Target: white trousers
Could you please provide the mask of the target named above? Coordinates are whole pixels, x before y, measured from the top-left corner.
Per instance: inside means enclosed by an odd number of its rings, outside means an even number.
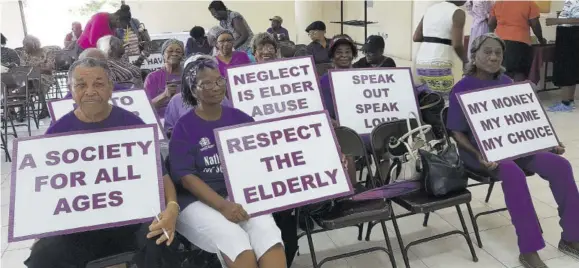
[[[196,201],[183,209],[178,219],[176,227],[177,231],[195,245],[205,251],[217,254],[221,252],[234,262],[238,255],[247,250],[253,250],[258,260],[272,247],[278,244],[282,244],[281,232],[273,219],[272,215],[264,215],[252,218],[245,222],[238,223],[234,223],[228,220],[219,212],[200,201]]]

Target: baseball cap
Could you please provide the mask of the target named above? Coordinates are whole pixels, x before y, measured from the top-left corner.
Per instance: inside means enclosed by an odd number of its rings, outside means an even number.
[[[324,22],[320,21],[314,21],[304,30],[307,32],[309,32],[313,30],[317,30],[324,31],[326,30],[326,26]]]
[[[277,21],[281,23],[283,22],[283,19],[279,16],[274,16],[268,20],[273,21]]]
[[[385,42],[383,38],[383,37],[376,35],[372,35],[368,37],[366,42],[363,46],[362,50],[366,52],[375,52],[377,51],[385,48]]]

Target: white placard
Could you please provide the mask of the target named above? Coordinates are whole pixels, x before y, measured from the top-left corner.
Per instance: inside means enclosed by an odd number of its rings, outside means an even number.
[[[261,215],[296,207],[353,193],[352,187],[341,162],[339,150],[329,118],[325,112],[317,112],[300,116],[229,127],[215,130],[216,140],[230,198],[235,202],[242,205],[247,212],[253,216]]]
[[[373,129],[378,125],[385,122],[408,118],[411,112],[420,116],[415,93],[409,68],[377,68],[375,69],[363,69],[331,70],[329,72],[336,112],[336,119],[340,125],[348,127],[360,134],[370,134]]]
[[[14,140],[15,152],[13,157],[9,229],[9,241],[15,241],[101,229],[143,222],[154,216],[153,211],[159,212],[164,206],[160,155],[155,124],[95,132],[43,136]]]
[[[162,54],[158,53],[153,53],[152,55],[151,53],[147,59],[143,61],[143,63],[140,67],[140,69],[145,70],[155,71],[163,67],[164,61]],[[134,62],[138,60],[139,56],[129,56],[129,62],[133,63]]]
[[[158,125],[158,131],[161,133],[160,138],[165,139],[165,134],[162,123],[159,119],[148,98],[146,92],[142,89],[134,89],[136,90],[113,91],[110,103],[133,113],[138,116],[147,124],[154,124]],[[56,121],[73,110],[75,103],[73,99],[60,99],[48,102],[49,110],[52,122]]]
[[[527,83],[521,83],[500,87],[462,93],[458,94],[459,103],[474,134],[481,151],[487,161],[498,161],[506,159],[515,159],[523,156],[555,147],[559,144],[556,134],[540,102],[531,85]]]
[[[243,111],[258,121],[296,115],[324,110],[312,57],[302,57],[241,66],[235,66],[227,69],[229,95],[234,107]]]

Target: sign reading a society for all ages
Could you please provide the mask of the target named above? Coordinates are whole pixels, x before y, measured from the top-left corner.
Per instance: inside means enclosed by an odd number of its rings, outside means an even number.
[[[157,143],[157,130],[155,124],[96,132],[44,136],[14,140],[14,148],[15,154],[12,167],[11,196],[9,222],[9,242],[106,228],[144,222],[154,217],[152,210],[159,212],[164,206],[160,155]]]
[[[549,149],[558,145],[558,138],[538,98],[530,84],[524,83],[495,88],[484,89],[479,91],[464,92],[458,94],[458,100],[478,143],[479,147],[487,161],[498,161],[506,159],[511,159],[535,152]]]
[[[346,126],[361,134],[370,134],[374,127],[384,122],[407,118],[410,113],[419,114],[413,82],[408,68],[399,68],[385,69],[381,68],[379,69],[363,69],[331,70],[329,72],[336,112],[336,119],[340,125]]]
[[[351,184],[341,162],[339,151],[328,115],[324,112],[316,112],[301,116],[293,117],[282,120],[271,120],[224,128],[215,130],[216,140],[224,171],[229,197],[235,202],[242,205],[250,215],[255,216],[275,212],[353,193]]]
[[[159,132],[164,137],[163,127],[147,96],[145,91],[142,89],[134,89],[136,90],[115,91],[112,93],[111,104],[132,112],[143,120],[147,124],[157,124]],[[52,121],[56,121],[71,111],[75,108],[75,102],[71,99],[61,99],[59,100],[55,100],[48,103]]]
[[[324,110],[313,62],[311,56],[284,60],[227,68],[228,88],[234,107],[243,111],[258,121]]]

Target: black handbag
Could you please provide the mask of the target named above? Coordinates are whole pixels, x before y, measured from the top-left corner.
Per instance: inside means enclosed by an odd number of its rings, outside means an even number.
[[[436,139],[443,139],[445,131],[443,122],[441,121],[440,114],[445,106],[445,102],[443,97],[439,93],[431,92],[421,92],[418,96],[421,116],[424,122],[432,126],[432,132]]]
[[[467,185],[467,179],[464,173],[464,167],[462,162],[460,159],[456,146],[451,143],[447,143],[447,147],[437,154],[437,153],[423,150],[419,150],[419,153],[421,161],[424,187],[425,191],[431,195],[438,197],[446,195],[450,193],[466,189]]]

